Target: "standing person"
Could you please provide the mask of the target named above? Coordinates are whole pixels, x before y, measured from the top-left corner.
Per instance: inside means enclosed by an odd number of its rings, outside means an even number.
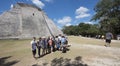
[[[35,58],[36,52],[37,42],[36,41],[36,37],[33,37],[33,40],[31,41],[32,53],[34,58]]]
[[[56,49],[55,44],[56,46],[55,42],[55,39],[52,38],[52,51],[54,52]]]
[[[62,37],[60,33],[58,37],[59,43],[61,43],[61,39]]]
[[[66,53],[66,43],[65,45],[66,40],[65,36],[62,36],[61,40],[61,44],[62,52],[65,53]]]
[[[48,36],[47,41],[47,50],[49,54],[51,52],[50,49],[51,51],[49,43],[50,37],[51,36]]]
[[[43,52],[42,50],[42,55],[45,55],[46,53],[47,42],[45,37],[42,37],[42,48]]]
[[[69,37],[65,36],[66,41],[65,44],[68,45],[68,38]]]
[[[112,33],[111,32],[107,32],[106,35],[106,45],[104,46],[108,47],[109,46],[110,47],[111,40],[113,37]]]
[[[53,41],[51,36],[48,42],[48,43],[50,47],[50,52],[54,51],[53,50]]]
[[[42,45],[42,43],[41,36],[37,42],[38,54],[40,58],[41,49]]]
[[[61,50],[61,41],[62,37],[60,33],[58,37],[58,42],[60,46],[59,50]]]
[[[57,50],[59,50],[60,49],[60,45],[59,40],[57,35],[55,38],[55,42]]]
[[[47,47],[48,45],[47,38],[44,39],[45,45],[45,54],[49,53],[48,52],[48,48]]]

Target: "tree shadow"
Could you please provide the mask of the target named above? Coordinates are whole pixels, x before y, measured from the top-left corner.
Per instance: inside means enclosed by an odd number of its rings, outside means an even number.
[[[47,66],[48,63],[43,63],[42,65],[36,64],[31,65],[33,66]]]
[[[31,66],[40,66],[42,65],[34,64]]]
[[[18,61],[14,60],[16,61],[6,62],[7,59],[13,57],[11,56],[6,56],[8,57],[4,57],[0,58],[0,66],[11,66],[19,62],[20,61]]]
[[[60,57],[62,58],[56,58],[51,61],[51,65],[49,66],[89,66],[82,61],[82,57],[80,56],[77,57],[75,57],[74,60],[73,60],[66,58]],[[47,66],[48,63],[43,63],[42,66]]]

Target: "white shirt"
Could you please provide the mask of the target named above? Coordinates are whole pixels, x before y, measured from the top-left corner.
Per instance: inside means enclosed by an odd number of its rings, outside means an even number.
[[[63,37],[59,36],[58,37],[58,38],[61,42],[61,38]]]
[[[31,41],[32,49],[33,50],[37,49],[36,48],[36,41],[33,40]]]

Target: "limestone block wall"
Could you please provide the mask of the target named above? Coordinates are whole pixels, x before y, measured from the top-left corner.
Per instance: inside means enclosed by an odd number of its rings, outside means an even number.
[[[52,20],[47,17],[43,11],[35,6],[27,4],[21,3],[17,3],[13,8],[8,11],[3,13],[3,14],[0,15],[0,39],[9,38],[32,38],[33,36],[37,37],[48,36],[62,34],[62,31],[57,28],[57,27]]]

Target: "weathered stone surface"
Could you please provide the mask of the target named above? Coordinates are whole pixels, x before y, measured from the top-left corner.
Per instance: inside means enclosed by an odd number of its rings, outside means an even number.
[[[53,34],[54,36],[60,34],[62,34],[62,31],[58,29],[52,20],[47,17],[43,11],[39,8],[33,5],[26,4],[22,3],[17,3],[13,8],[8,11],[7,11],[0,15],[0,39],[11,38],[32,38],[33,36],[38,37],[47,36],[45,37],[50,36]]]

